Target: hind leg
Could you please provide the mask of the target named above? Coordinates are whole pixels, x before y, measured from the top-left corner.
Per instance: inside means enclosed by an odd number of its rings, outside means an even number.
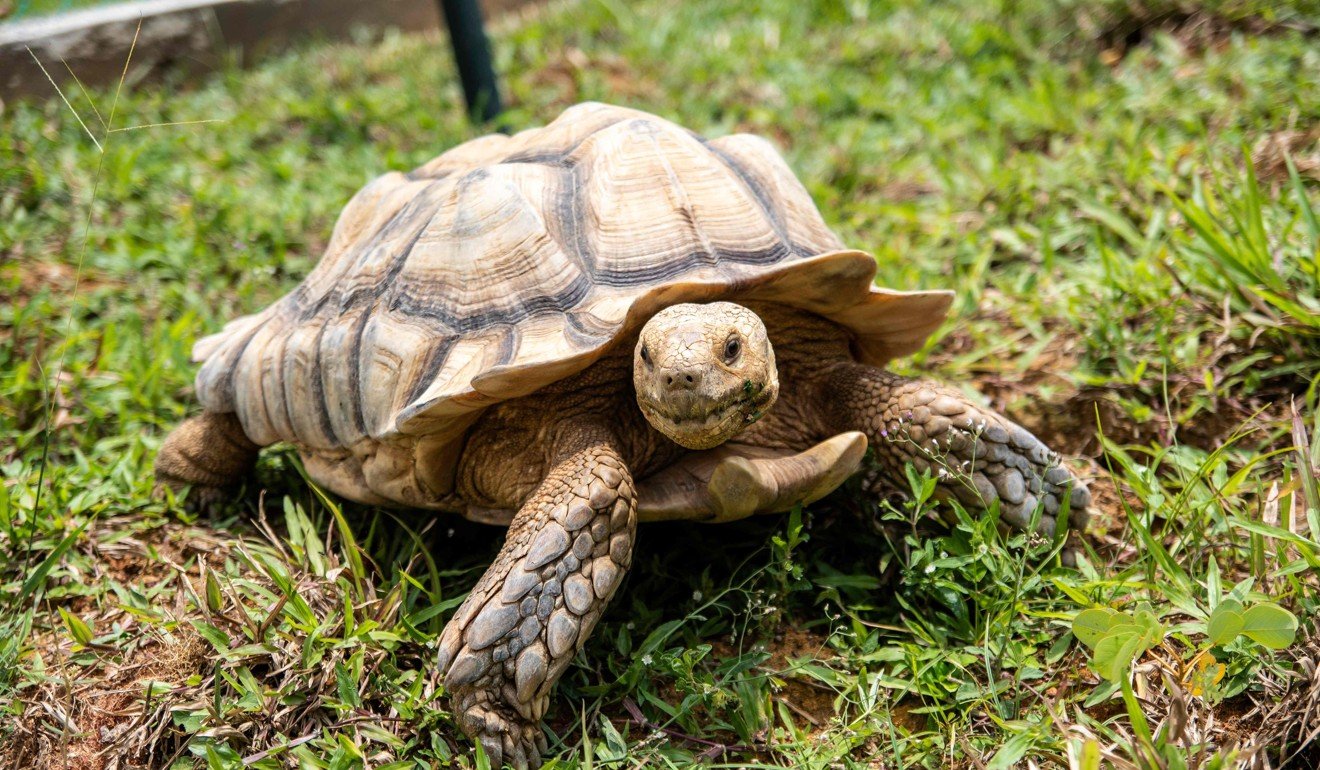
[[[177,490],[190,486],[189,507],[201,510],[209,509],[223,500],[253,469],[260,447],[247,437],[236,415],[229,413],[205,413],[186,420],[168,435],[157,456],[155,470],[158,484]]]

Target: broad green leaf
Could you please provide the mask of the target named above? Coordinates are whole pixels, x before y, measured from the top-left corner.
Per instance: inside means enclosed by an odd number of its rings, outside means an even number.
[[[334,667],[336,678],[337,693],[340,701],[347,706],[354,707],[361,705],[358,695],[358,684],[349,669],[341,662],[336,662]]]
[[[1250,607],[1243,615],[1244,624],[1241,633],[1261,644],[1272,649],[1283,649],[1291,645],[1295,639],[1298,623],[1297,617],[1287,610],[1274,603],[1262,603]]]
[[[1245,620],[1242,613],[1228,607],[1227,602],[1219,606],[1211,615],[1207,624],[1207,634],[1212,645],[1219,646],[1230,643],[1242,632]]]
[[[1080,612],[1073,618],[1072,627],[1074,635],[1085,645],[1093,650],[1099,641],[1122,616],[1116,611],[1110,608],[1091,608]]]
[[[1035,740],[1035,736],[1030,731],[1023,731],[1014,736],[1004,743],[987,765],[987,770],[1009,770],[1019,766],[1019,762],[1026,754]]]
[[[1111,633],[1098,642],[1090,666],[1097,674],[1110,681],[1122,681],[1125,672],[1140,649],[1144,649],[1140,633],[1133,632]]]
[[[1126,616],[1120,615],[1120,621],[1113,624],[1104,636],[1119,635],[1126,635],[1131,634],[1135,635],[1140,639],[1144,639],[1147,632],[1147,628],[1140,624],[1136,623],[1134,619]]]
[[[1141,633],[1143,648],[1148,648],[1157,644],[1164,638],[1164,628],[1154,613],[1149,610],[1141,610],[1136,615],[1136,621]]]
[[[655,652],[661,645],[665,643],[673,632],[684,624],[683,618],[666,622],[652,631],[638,648],[638,653],[642,655]]]
[[[1101,765],[1100,760],[1101,757],[1099,743],[1093,739],[1087,739],[1083,745],[1080,766],[1081,770],[1100,770]]]
[[[627,743],[611,722],[604,714],[600,716],[600,727],[604,742],[603,751],[598,751],[598,756],[607,761],[625,759],[628,754],[628,747]]]
[[[229,652],[230,640],[227,634],[212,624],[197,620],[191,620],[192,624],[203,638],[210,642],[215,649],[221,653]]]
[[[1243,612],[1243,604],[1237,599],[1229,596],[1224,598],[1223,598],[1217,606],[1216,611],[1221,608],[1239,613]]]
[[[1089,598],[1082,593],[1067,584],[1067,582],[1057,578],[1051,578],[1049,582],[1057,589],[1079,605],[1085,605],[1091,603]]]
[[[344,751],[346,756],[357,761],[352,761],[344,763],[345,767],[351,766],[356,767],[360,766],[365,757],[361,750],[347,735],[340,733],[338,736],[338,744]]]
[[[244,658],[260,658],[270,656],[276,652],[275,648],[268,644],[258,643],[252,643],[235,647],[223,653],[226,658],[230,660],[240,660]]]

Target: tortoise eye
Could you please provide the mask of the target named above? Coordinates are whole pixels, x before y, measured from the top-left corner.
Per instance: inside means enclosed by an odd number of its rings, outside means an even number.
[[[645,364],[650,365],[651,362],[648,347],[645,345],[643,345],[640,352],[640,358]]]
[[[731,363],[738,358],[741,351],[741,342],[737,336],[731,336],[725,343],[723,354],[726,363]]]

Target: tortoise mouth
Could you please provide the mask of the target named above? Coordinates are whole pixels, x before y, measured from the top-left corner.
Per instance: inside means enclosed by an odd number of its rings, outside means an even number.
[[[685,404],[667,404],[642,398],[637,399],[641,410],[650,424],[672,440],[688,449],[707,449],[721,444],[758,420],[766,413],[777,397],[777,388],[768,386],[766,382],[754,383],[749,380],[707,408],[702,408],[700,401],[689,401]]]

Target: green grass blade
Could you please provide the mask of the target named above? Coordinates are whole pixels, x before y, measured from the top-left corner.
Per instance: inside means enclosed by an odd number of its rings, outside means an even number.
[[[23,604],[39,590],[50,573],[77,540],[86,530],[95,519],[94,515],[88,518],[78,527],[65,536],[46,556],[34,569],[23,583],[18,596],[18,603]]]

